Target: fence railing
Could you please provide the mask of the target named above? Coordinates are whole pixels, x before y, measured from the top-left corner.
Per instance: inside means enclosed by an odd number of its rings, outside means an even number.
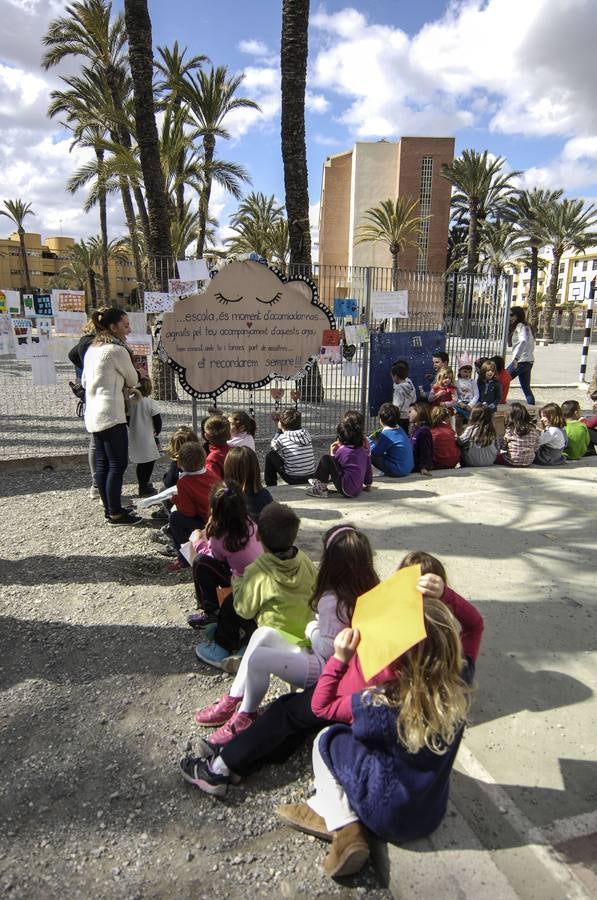
[[[354,298],[357,302],[357,317],[337,320],[338,328],[348,324],[365,323],[369,329],[393,332],[434,330],[445,332],[446,349],[454,363],[466,350],[473,358],[504,353],[510,295],[510,279],[399,271],[397,282],[392,281],[392,269],[369,267],[322,267],[314,265],[309,272],[318,287],[320,299],[333,310],[335,298]],[[51,340],[57,383],[45,386],[33,385],[30,364],[10,354],[0,356],[0,460],[39,456],[64,456],[84,452],[89,444],[82,421],[75,416],[76,401],[67,383],[75,375],[66,355],[76,340],[62,337]],[[369,346],[365,343],[357,347],[350,376],[345,376],[342,366],[319,366],[324,398],[322,403],[299,402],[304,424],[320,442],[333,438],[337,422],[346,409],[357,408],[368,418]],[[272,412],[293,402],[289,395],[295,384],[279,380],[255,391],[231,389],[219,397],[219,406],[228,411],[239,408],[252,410],[256,420],[258,446],[266,446],[273,432]],[[160,403],[165,435],[181,424],[198,423],[208,412],[209,401],[193,401],[177,383],[174,399]],[[408,319],[375,319],[371,301],[372,291],[408,290]],[[152,262],[152,287],[160,285],[158,280],[176,275],[172,261],[161,260]],[[276,401],[271,393],[276,387],[286,391],[281,400]],[[389,369],[393,360],[388,359],[388,400],[392,395]]]

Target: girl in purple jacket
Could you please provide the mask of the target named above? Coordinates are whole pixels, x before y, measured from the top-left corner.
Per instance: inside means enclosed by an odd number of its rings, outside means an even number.
[[[330,446],[330,453],[321,457],[313,478],[309,480],[308,493],[318,497],[328,497],[327,483],[331,480],[337,491],[347,497],[357,497],[364,488],[368,490],[372,482],[372,472],[369,445],[364,436],[363,429],[354,416],[345,415],[337,427],[337,440]]]
[[[352,696],[352,725],[336,724],[321,731],[312,748],[316,794],[306,804],[278,806],[277,813],[287,824],[331,842],[331,849],[323,863],[324,871],[333,878],[359,872],[370,855],[364,827],[384,840],[397,843],[425,837],[437,827],[446,813],[450,774],[463,732],[469,704],[470,689],[483,628],[483,619],[471,604],[445,587],[445,574],[425,574],[420,580],[427,637],[396,660],[394,680]],[[360,640],[357,630],[346,629],[336,637],[334,658],[346,664],[353,656]],[[440,562],[426,554],[410,554],[409,564],[420,561],[423,571],[444,572]]]

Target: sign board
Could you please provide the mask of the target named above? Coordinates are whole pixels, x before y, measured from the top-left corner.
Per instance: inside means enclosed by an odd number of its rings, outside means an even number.
[[[382,403],[392,401],[393,391],[393,384],[390,372],[392,364],[399,359],[405,360],[409,366],[409,375],[415,386],[430,384],[433,380],[432,353],[445,350],[445,330],[431,330],[429,331],[409,331],[393,333],[383,332],[372,332],[370,336],[369,381],[369,405],[370,413],[376,416]]]
[[[196,397],[214,396],[233,386],[246,389],[265,385],[275,377],[290,379],[303,374],[311,358],[318,355],[324,329],[335,328],[335,320],[329,309],[319,302],[316,285],[304,275],[288,279],[261,263],[248,260],[229,263],[209,282],[206,292],[176,301],[173,311],[164,315],[160,336],[160,352],[177,371],[182,388]]]
[[[371,292],[371,299],[373,315],[374,319],[408,318],[408,290],[390,291],[392,292],[376,291]]]

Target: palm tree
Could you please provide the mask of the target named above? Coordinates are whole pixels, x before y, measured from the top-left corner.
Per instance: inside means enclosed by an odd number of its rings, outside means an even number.
[[[465,268],[467,256],[468,236],[468,223],[462,224],[453,222],[450,226],[448,236],[447,272],[458,272]]]
[[[212,182],[216,178],[235,198],[240,196],[239,184],[232,179],[225,179],[215,166],[215,149],[217,137],[228,139],[230,136],[224,125],[225,118],[234,110],[247,108],[259,110],[259,106],[253,101],[247,98],[234,96],[244,79],[244,75],[228,77],[228,69],[224,66],[210,68],[209,72],[199,71],[194,75],[188,73],[181,90],[183,96],[189,107],[189,120],[196,130],[195,135],[201,137],[203,146],[203,175],[199,199],[199,213],[200,217],[196,253],[198,259],[203,256]],[[248,180],[247,176],[241,180]]]
[[[107,90],[100,74],[83,65],[80,76],[62,77],[62,81],[68,86],[69,90],[52,92],[47,114],[52,117],[65,113],[66,120],[61,123],[72,132],[74,138],[71,148],[75,146],[88,147],[94,149],[95,161],[91,177],[94,181],[96,201],[99,207],[100,231],[103,246],[102,257],[103,302],[109,305],[110,299],[109,269],[108,264],[107,191],[105,167],[105,150],[103,145],[108,133],[106,122],[105,107]],[[73,186],[70,181],[66,184],[69,192],[74,193],[81,185]],[[90,209],[95,203],[85,206]]]
[[[153,57],[151,23],[146,0],[124,0],[124,11],[129,47],[129,58],[134,88],[135,131],[138,145],[148,207],[149,220],[150,254],[154,256],[171,257],[170,227],[164,177],[160,161],[158,134],[155,118],[153,83]]]
[[[489,159],[487,151],[463,150],[461,157],[455,159],[451,165],[443,165],[442,176],[450,182],[454,189],[451,201],[457,223],[468,217],[468,237],[467,270],[470,274],[476,272],[479,256],[480,228],[481,223],[491,216],[500,216],[506,209],[516,193],[516,189],[511,180],[520,173],[501,174],[505,160],[501,157]]]
[[[290,250],[290,265],[311,266],[311,242],[309,216],[308,174],[305,137],[305,100],[308,46],[309,0],[283,0],[281,47],[281,141],[285,188],[285,202],[288,219]]]
[[[237,210],[230,218],[231,228],[237,233],[226,240],[231,254],[254,252],[267,259],[271,256],[273,230],[276,224],[283,219],[283,207],[276,202],[274,195],[267,197],[262,193],[252,192],[242,201]]]
[[[538,308],[537,297],[538,275],[540,267],[539,250],[547,244],[548,238],[543,223],[546,208],[551,204],[560,200],[563,190],[532,189],[534,190],[524,190],[512,201],[509,216],[515,223],[522,241],[530,251],[530,258],[528,262],[530,270],[529,290],[527,298],[528,312],[528,321],[532,328],[536,330],[538,323]]]
[[[0,211],[0,215],[7,217],[16,225],[19,237],[20,251],[22,266],[25,279],[25,286],[27,290],[31,289],[29,268],[24,238],[25,232],[23,225],[24,218],[29,215],[35,215],[31,203],[26,203],[19,199],[13,200],[4,200],[3,202],[5,209]]]
[[[582,252],[597,242],[597,208],[592,204],[586,207],[583,200],[566,199],[554,201],[546,205],[541,214],[541,222],[547,237],[547,244],[551,247],[552,255],[551,274],[545,298],[542,341],[550,341],[550,327],[557,300],[559,266],[563,254],[571,250]]]
[[[158,53],[160,58],[154,61],[155,70],[163,77],[155,84],[155,89],[158,96],[158,107],[163,110],[170,116],[170,120],[174,123],[179,119],[186,121],[186,109],[181,117],[180,114],[184,104],[181,90],[185,77],[194,71],[201,68],[210,59],[206,56],[196,54],[185,61],[186,47],[180,52],[177,40],[171,50],[167,47],[158,47]],[[176,169],[176,214],[181,220],[184,214],[184,193],[185,183],[182,176],[185,166],[185,148],[180,146]]]
[[[48,70],[70,56],[80,56],[88,60],[89,68],[98,72],[106,86],[106,95],[111,107],[107,116],[105,110],[98,112],[105,115],[114,139],[129,149],[133,143],[126,122],[125,103],[130,93],[131,85],[127,71],[125,54],[126,36],[123,14],[119,14],[112,19],[112,4],[103,0],[77,0],[65,8],[66,15],[52,20],[41,42],[47,48],[42,58],[42,67]],[[120,182],[123,205],[128,228],[131,235],[131,245],[137,280],[142,282],[142,273],[138,247],[135,213],[129,184],[124,178]],[[147,213],[141,187],[137,184],[133,189],[144,227],[148,230]]]
[[[287,269],[287,265],[290,253],[289,232],[287,219],[283,218],[275,222],[272,227],[270,234],[270,255],[271,261],[276,263],[278,268],[286,275]]]
[[[378,206],[369,208],[364,214],[366,221],[359,225],[356,244],[368,242],[381,242],[387,244],[392,260],[392,289],[396,291],[398,283],[398,256],[401,251],[410,246],[416,245],[425,217],[418,216],[415,211],[418,206],[418,201],[413,201],[403,197],[399,197],[394,200],[390,198],[381,202]]]
[[[503,275],[507,267],[519,258],[524,246],[524,240],[514,228],[510,222],[500,221],[496,222],[486,222],[483,227],[481,236],[480,253],[483,269],[487,269],[492,276],[497,279]]]
[[[98,300],[96,278],[97,270],[101,265],[103,250],[103,242],[101,236],[95,236],[86,240],[82,239],[73,245],[71,259],[68,264],[60,268],[57,274],[72,287],[86,291],[91,308],[96,308]],[[107,249],[109,259],[119,259],[128,260],[128,255],[122,242],[118,240],[109,241]]]

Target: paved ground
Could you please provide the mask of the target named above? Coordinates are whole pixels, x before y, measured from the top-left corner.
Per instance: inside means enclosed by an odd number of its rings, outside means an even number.
[[[147,527],[122,531],[104,525],[99,509],[87,499],[86,471],[68,469],[2,477],[2,629],[0,633],[0,742],[3,777],[0,789],[0,889],[11,898],[195,898],[332,896],[366,895],[380,900],[388,896],[371,868],[347,884],[335,885],[317,871],[320,846],[279,826],[272,813],[273,803],[305,796],[311,788],[307,751],[282,768],[269,767],[232,792],[224,804],[194,792],[178,780],[177,759],[197,733],[192,710],[219,695],[227,680],[197,663],[184,617],[193,604],[189,580],[167,578]],[[380,575],[389,576],[407,549],[426,548],[445,561],[453,587],[477,603],[487,622],[472,719],[453,780],[453,810],[432,852],[415,857],[416,874],[432,873],[432,887],[409,895],[436,900],[442,878],[455,871],[459,897],[536,900],[597,897],[597,804],[596,599],[593,574],[596,542],[597,459],[552,470],[464,470],[376,483],[378,489],[351,502],[334,496],[323,502],[307,496],[301,488],[278,487],[276,498],[292,504],[302,517],[300,544],[316,560],[322,532],[335,521],[350,520],[366,530],[374,546]]]

